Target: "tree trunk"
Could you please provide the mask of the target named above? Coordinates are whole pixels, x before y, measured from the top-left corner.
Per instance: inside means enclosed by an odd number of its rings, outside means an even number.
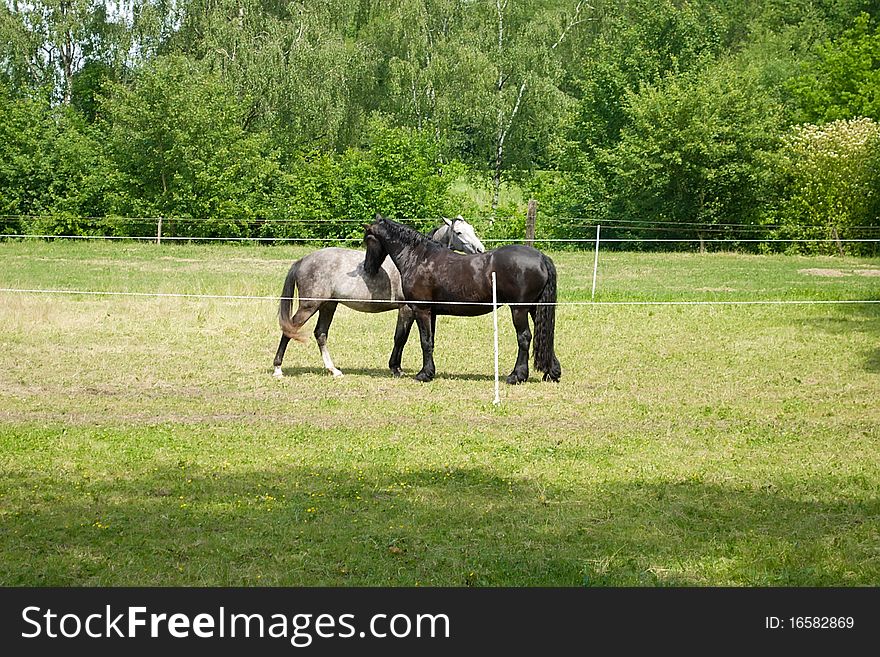
[[[73,63],[75,47],[73,41],[73,37],[70,31],[66,30],[64,34],[64,41],[61,48],[62,65],[64,82],[63,83],[63,103],[68,106],[71,102],[72,94]]]
[[[501,178],[503,169],[504,159],[504,143],[512,127],[515,118],[519,111],[522,99],[527,87],[526,82],[523,82],[520,87],[515,104],[505,125],[504,119],[503,110],[499,108],[498,117],[498,134],[496,142],[495,164],[493,178],[493,187],[492,214],[490,220],[490,226],[494,221],[499,203]],[[503,79],[498,83],[503,86]],[[498,90],[500,95],[501,89],[501,85]]]

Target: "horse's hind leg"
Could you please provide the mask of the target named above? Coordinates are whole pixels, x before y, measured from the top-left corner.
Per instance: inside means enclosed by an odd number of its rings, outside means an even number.
[[[273,364],[274,368],[273,376],[277,378],[283,378],[281,366],[286,349],[291,338],[295,339],[300,342],[307,342],[307,337],[302,336],[299,332],[302,327],[319,308],[321,303],[309,302],[301,302],[297,310],[290,319],[281,317],[282,334]]]
[[[273,376],[277,378],[283,378],[281,366],[285,353],[286,349],[291,338],[295,339],[300,342],[306,342],[308,339],[300,335],[299,331],[305,323],[319,308],[319,304],[309,305],[302,302],[289,322],[282,322],[283,330],[279,345],[273,362],[274,368]]]
[[[403,350],[408,339],[414,319],[414,314],[412,308],[407,305],[402,305],[399,310],[394,337],[394,346],[389,361],[389,367],[395,377],[400,377],[403,373],[401,364]]]
[[[326,302],[320,308],[319,315],[314,332],[314,335],[320,350],[326,369],[335,377],[340,377],[344,374],[335,367],[326,344],[330,326],[337,307],[337,302]]]
[[[529,326],[529,312],[528,308],[520,306],[511,306],[511,313],[513,322],[517,336],[518,352],[515,366],[513,370],[506,380],[507,384],[516,384],[521,383],[527,380],[529,376],[529,369],[528,364],[529,352],[532,336]]]
[[[301,302],[297,310],[291,318],[288,326],[284,329],[285,334],[301,343],[306,343],[308,339],[307,335],[303,335],[300,331],[305,323],[311,318],[313,314],[319,310],[322,304],[319,302],[308,301],[310,302]]]
[[[289,342],[290,338],[283,334],[282,335],[274,360],[274,371],[273,376],[277,378],[282,378],[283,376],[281,366],[286,349]]]

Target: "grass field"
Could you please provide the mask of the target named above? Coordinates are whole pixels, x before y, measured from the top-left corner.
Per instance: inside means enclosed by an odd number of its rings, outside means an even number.
[[[501,389],[502,405],[493,407],[491,318],[440,318],[435,352],[439,377],[429,385],[391,377],[386,368],[396,315],[338,311],[328,342],[343,379],[325,375],[316,345],[289,345],[281,381],[271,378],[271,363],[279,335],[272,300],[0,293],[0,585],[299,585],[364,586],[879,585],[880,566],[880,305],[562,305],[557,312],[557,350],[564,374],[558,386],[538,381]],[[0,243],[0,287],[276,296],[291,261],[309,249],[281,247],[108,243]],[[597,301],[814,299],[880,300],[880,260],[773,256],[601,253]],[[590,300],[592,253],[555,253],[562,301]],[[502,377],[513,365],[516,341],[505,309],[499,315]],[[409,376],[421,364],[418,343],[412,338],[403,359]]]

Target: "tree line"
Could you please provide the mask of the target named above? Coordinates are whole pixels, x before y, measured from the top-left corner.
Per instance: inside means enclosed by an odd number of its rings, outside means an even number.
[[[880,237],[880,37],[878,0],[199,0],[6,0],[0,11],[0,224],[3,233],[151,235],[158,216],[175,235],[342,238],[356,235],[376,211],[426,227],[442,216],[466,215],[486,237],[522,238],[524,199],[538,199],[540,237],[589,238],[598,222],[607,238],[657,240],[628,243],[628,248],[685,245],[687,240],[727,239],[740,248],[877,251],[876,244],[847,241]],[[770,245],[751,240],[790,239]]]

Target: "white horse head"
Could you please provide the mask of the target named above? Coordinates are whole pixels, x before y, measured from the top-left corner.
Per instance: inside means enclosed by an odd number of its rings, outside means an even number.
[[[444,218],[444,223],[431,234],[431,238],[439,243],[447,246],[451,249],[464,252],[470,254],[481,253],[485,251],[485,247],[476,235],[474,227],[459,215],[452,219]]]

